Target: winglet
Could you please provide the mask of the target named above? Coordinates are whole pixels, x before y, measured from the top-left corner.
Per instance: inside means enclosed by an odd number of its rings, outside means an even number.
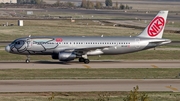
[[[168,13],[168,11],[159,11],[159,12],[149,24],[145,29],[139,36],[138,34],[138,37],[153,38],[162,38],[162,37],[164,30],[165,26]]]

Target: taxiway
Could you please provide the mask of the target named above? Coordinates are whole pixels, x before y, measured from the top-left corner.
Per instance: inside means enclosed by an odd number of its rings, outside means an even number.
[[[143,91],[168,91],[179,92],[180,88],[180,80],[178,79],[155,79],[157,80],[151,79],[107,79],[91,79],[89,80],[86,79],[82,80],[0,80],[0,92],[71,92],[98,91],[129,91],[131,90],[138,85],[140,89],[138,90]]]

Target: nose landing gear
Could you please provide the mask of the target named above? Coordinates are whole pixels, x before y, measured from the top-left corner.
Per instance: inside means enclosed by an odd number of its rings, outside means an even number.
[[[26,55],[27,59],[25,61],[26,63],[30,63],[30,59],[29,55]]]

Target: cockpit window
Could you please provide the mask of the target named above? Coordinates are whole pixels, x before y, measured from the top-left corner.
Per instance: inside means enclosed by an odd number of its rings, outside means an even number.
[[[21,40],[16,41],[16,40],[12,42],[12,44],[21,45],[19,44],[24,44],[24,42],[25,41]]]
[[[14,43],[16,44],[20,44],[20,41],[16,42]]]
[[[17,40],[15,40],[10,44],[15,44]]]

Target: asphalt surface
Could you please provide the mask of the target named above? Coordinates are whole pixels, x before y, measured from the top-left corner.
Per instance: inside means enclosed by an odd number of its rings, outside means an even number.
[[[49,69],[72,68],[180,68],[180,60],[125,60],[117,61],[109,60],[93,61],[93,60],[88,64],[80,63],[76,61],[74,61],[67,63],[59,62],[58,60],[56,61],[33,61],[30,63],[28,63],[28,64],[23,61],[8,61],[0,62],[0,69]]]
[[[138,85],[140,89],[138,90],[143,91],[166,91],[179,92],[180,90],[180,80],[178,79],[172,79],[174,80],[168,79],[159,79],[155,80],[151,79],[146,80],[144,79],[102,79],[93,79],[89,80],[83,79],[85,80],[0,80],[0,92],[72,92],[99,91],[129,91],[133,89],[133,87],[137,86]]]

